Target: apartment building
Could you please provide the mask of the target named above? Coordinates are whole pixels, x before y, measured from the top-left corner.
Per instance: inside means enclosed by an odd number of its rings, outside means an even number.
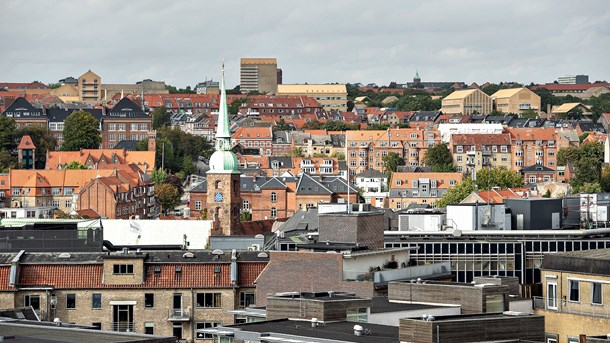
[[[455,166],[457,171],[463,173],[468,174],[476,179],[476,172],[484,168],[498,168],[502,167],[511,168],[512,154],[511,138],[510,134],[452,134],[449,146],[453,156]]]
[[[511,168],[518,171],[525,167],[536,165],[540,165],[554,170],[558,167],[556,163],[558,150],[562,147],[569,146],[570,143],[561,135],[557,135],[554,128],[509,128],[505,131],[510,135],[512,144],[512,163]]]
[[[607,334],[610,327],[610,272],[607,267],[610,260],[610,249],[589,250],[555,254],[545,254],[541,270],[541,277],[543,285],[543,297],[534,297],[534,303],[535,313],[545,315],[545,328],[546,342],[561,343],[583,342],[578,338],[582,335],[590,336]]]
[[[502,89],[491,95],[491,99],[493,100],[495,109],[504,113],[512,113],[519,114],[527,110],[541,111],[541,98],[535,93],[527,88],[513,88],[509,89]]]
[[[240,63],[240,90],[244,93],[255,91],[263,93],[277,93],[278,89],[278,77],[277,58],[241,58]]]
[[[277,94],[280,95],[305,96],[312,97],[322,106],[325,111],[330,111],[347,112],[347,90],[345,84],[291,84],[289,85],[278,85]]]
[[[493,103],[490,96],[478,89],[469,89],[465,90],[457,90],[442,99],[442,106],[441,111],[445,114],[460,114],[464,115],[481,114],[489,114],[493,109]]]
[[[99,103],[101,99],[101,77],[95,73],[89,70],[78,78],[78,86],[77,86],[79,97],[81,102],[90,103]]]
[[[16,127],[36,126],[47,127],[47,119],[43,109],[35,107],[23,97],[18,97],[9,105],[5,109],[2,115],[13,119],[16,123]]]
[[[273,156],[273,133],[271,127],[249,127],[239,127],[232,135],[232,142],[235,144],[239,144],[244,147],[249,148],[259,149],[260,155]]]
[[[370,168],[383,171],[383,157],[392,152],[399,154],[404,159],[405,165],[415,166],[419,165],[423,165],[423,159],[428,148],[440,143],[441,139],[439,132],[434,129],[421,129],[407,128],[403,129],[373,130],[353,130],[345,132],[346,142],[346,159],[348,166],[350,177],[358,174]]]
[[[148,116],[144,111],[128,98],[122,98],[115,106],[109,109],[102,115],[101,124],[102,130],[101,134],[102,138],[102,149],[112,149],[120,142],[126,140],[140,140],[154,137],[154,132],[152,129],[152,117]]]
[[[79,252],[61,253],[5,253],[0,256],[0,308],[12,308],[30,306],[44,319],[51,321],[56,317],[62,322],[96,326],[103,330],[142,333],[171,336],[190,341],[206,340],[212,336],[197,335],[195,330],[236,323],[236,317],[228,311],[246,307],[255,303],[255,280],[267,263],[268,257],[258,252],[239,252],[216,254],[206,251],[194,251],[132,252],[125,250],[119,253]],[[9,269],[14,269],[16,273],[9,277]]]
[[[133,164],[137,166],[144,172],[151,172],[155,165],[155,148],[148,151],[127,151],[123,149],[82,149],[79,151],[48,151],[46,155],[46,164],[45,169],[50,170],[55,170],[62,169],[68,164],[72,162],[77,162],[86,166],[90,169],[112,169],[114,165],[126,165]],[[149,142],[149,149],[153,146],[155,142]]]
[[[331,156],[344,153],[345,145],[344,146],[345,136],[341,134],[330,134],[324,130],[309,130],[305,132],[292,132],[292,147],[300,150],[305,157],[327,156]]]
[[[406,208],[411,204],[425,204],[432,205],[442,197],[449,189],[462,181],[463,174],[458,172],[441,173],[433,172],[393,172],[391,178],[389,196],[389,207],[396,210]]]

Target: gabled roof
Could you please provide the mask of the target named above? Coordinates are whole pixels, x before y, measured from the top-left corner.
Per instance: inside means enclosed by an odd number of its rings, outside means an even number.
[[[328,195],[333,193],[321,183],[312,177],[305,173],[300,176],[297,186],[296,190],[296,194],[317,195]]]
[[[102,119],[103,115],[102,109],[81,108],[77,109],[74,108],[70,109],[57,109],[54,108],[45,110],[48,118],[49,118],[49,122],[64,122],[67,118],[70,115],[74,112],[79,110],[84,111],[89,113],[97,119]]]
[[[555,128],[509,128],[505,131],[510,134],[511,138],[515,140],[529,141],[544,140],[555,140]]]
[[[553,173],[556,171],[552,169],[543,165],[538,164],[534,164],[536,165],[533,165],[522,168],[521,172],[546,172]]]
[[[285,189],[287,188],[285,184],[276,177],[273,177],[266,182],[260,186],[260,189]]]
[[[36,147],[33,142],[30,136],[29,135],[26,135],[22,136],[18,149],[36,149]]]
[[[368,169],[355,176],[357,177],[355,178],[387,178],[387,175],[384,173],[375,169]]]
[[[113,108],[107,110],[106,117],[135,118],[150,118],[143,110],[127,97],[123,97]]]
[[[35,107],[23,97],[18,97],[8,106],[6,108],[4,112],[6,114],[7,112],[18,113],[28,113],[32,116],[40,116],[44,114],[41,109]]]
[[[477,91],[479,90],[477,89],[468,89],[464,90],[457,90],[453,92],[444,98],[442,99],[445,100],[457,100],[462,99],[472,94]]]
[[[529,91],[529,89],[525,88],[520,88],[501,89],[491,95],[492,98],[508,98],[513,96],[519,93],[520,91],[525,90]]]
[[[587,113],[591,111],[590,107],[586,106],[581,103],[564,103],[563,105],[557,106],[552,109],[552,113],[566,113],[571,111],[576,108],[581,107],[583,107]]]
[[[332,177],[330,178],[324,178],[320,181],[325,187],[334,193],[345,194],[348,192],[347,183],[342,177]],[[359,191],[354,186],[350,186],[349,192],[356,193]]]

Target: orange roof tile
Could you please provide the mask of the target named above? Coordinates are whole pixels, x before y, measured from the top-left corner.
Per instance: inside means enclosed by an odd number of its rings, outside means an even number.
[[[506,131],[510,134],[512,139],[517,140],[525,141],[548,140],[556,140],[555,133],[556,133],[554,128],[508,128]]]
[[[30,136],[29,135],[25,135],[23,136],[22,136],[18,149],[34,149],[36,148]]]
[[[453,145],[477,146],[477,147],[493,145],[502,145],[511,146],[511,136],[508,134],[452,134],[451,137],[451,141]]]

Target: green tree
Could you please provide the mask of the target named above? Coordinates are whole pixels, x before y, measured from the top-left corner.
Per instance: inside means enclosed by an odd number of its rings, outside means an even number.
[[[194,173],[196,168],[195,167],[192,157],[188,155],[183,158],[182,168],[181,166],[181,171],[185,176],[185,177]]]
[[[387,155],[382,157],[383,169],[385,173],[389,175],[394,172],[396,172],[397,168],[404,165],[404,159],[399,154],[394,152],[391,152]]]
[[[607,166],[602,169],[600,179],[600,185],[602,189],[603,192],[610,192],[610,166]]]
[[[6,173],[10,170],[8,169],[13,169],[17,167],[17,158],[14,156],[10,154],[8,150],[0,150],[0,173]]]
[[[524,183],[523,178],[520,173],[503,167],[494,169],[486,168],[477,171],[476,178],[477,191],[492,189],[494,187],[499,187],[502,189],[523,187]]]
[[[85,165],[84,165],[77,161],[72,161],[65,166],[64,169],[75,170],[84,170],[89,168]]]
[[[236,98],[238,99],[234,99],[228,107],[229,114],[237,114],[241,105],[247,102],[248,100],[248,98]]]
[[[177,189],[172,185],[168,183],[163,183],[155,185],[155,197],[160,203],[162,207],[162,212],[166,213],[180,203],[180,195]]]
[[[390,123],[382,123],[378,124],[372,124],[368,125],[363,129],[368,130],[386,130],[390,128]]]
[[[345,155],[343,153],[335,152],[332,155],[331,153],[331,157],[336,158],[340,161],[344,161],[345,159]]]
[[[62,151],[78,151],[82,149],[97,149],[100,147],[101,139],[99,128],[99,121],[89,113],[82,110],[74,112],[67,117],[64,123],[64,128],[63,133],[64,139],[64,143],[61,148]]]
[[[582,157],[574,164],[575,170],[575,176],[571,183],[572,187],[576,188],[585,184],[586,183],[597,183],[600,181],[601,167],[601,162],[597,159],[590,157]]]
[[[16,131],[16,123],[12,118],[4,116],[0,116],[0,150],[4,150],[11,151],[17,147],[15,139]]]
[[[137,142],[135,147],[135,151],[147,151],[148,149],[148,139],[142,139]]]
[[[248,211],[242,211],[240,214],[240,220],[241,222],[250,221],[252,220],[252,213]]]
[[[436,207],[445,207],[448,205],[458,204],[474,191],[474,185],[471,179],[468,178],[463,181],[455,186],[450,188],[441,198],[440,200],[435,203]]]
[[[521,112],[520,117],[520,118],[529,119],[534,119],[538,118],[538,113],[536,110],[532,109],[528,109]]]
[[[157,140],[156,150],[156,154],[155,158],[156,160],[157,168],[168,169],[173,171],[175,170],[174,155],[174,146],[170,140],[164,137]]]
[[[302,128],[304,130],[316,130],[323,129],[325,125],[317,120],[314,120],[304,124]]]
[[[291,131],[292,129],[292,128],[288,123],[284,122],[286,121],[282,118],[275,123],[275,126],[273,126],[273,131]]]
[[[167,111],[165,106],[160,106],[155,109],[152,114],[152,123],[153,129],[158,129],[162,127],[170,125],[171,121],[171,114]]]
[[[155,185],[165,183],[167,179],[167,174],[164,170],[157,168],[158,169],[154,169],[151,174],[151,180]]]
[[[434,169],[452,169],[453,160],[451,152],[447,146],[447,144],[441,143],[432,147],[427,150],[424,156],[424,162],[426,166],[430,166]],[[450,166],[451,168],[446,167]]]
[[[560,166],[565,166],[568,162],[572,162],[573,163],[578,160],[580,159],[580,149],[577,147],[573,147],[572,146],[568,147],[560,148],[557,154],[557,165]]]
[[[500,85],[496,84],[489,84],[481,89],[482,91],[488,95],[491,95],[503,88]]]
[[[583,185],[575,186],[573,188],[573,192],[576,193],[586,193],[584,194],[598,193],[602,192],[602,188],[598,182],[588,182],[586,183],[581,184]]]
[[[291,156],[294,157],[304,157],[304,154],[300,147],[293,147],[291,151]]]
[[[610,113],[610,93],[606,93],[596,96],[592,97],[588,100],[586,102],[590,107],[593,113],[593,119],[596,120],[604,113]]]

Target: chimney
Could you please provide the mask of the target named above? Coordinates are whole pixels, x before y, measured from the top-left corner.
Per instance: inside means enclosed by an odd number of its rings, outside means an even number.
[[[151,136],[148,140],[148,151],[156,151],[156,138],[152,137]]]

